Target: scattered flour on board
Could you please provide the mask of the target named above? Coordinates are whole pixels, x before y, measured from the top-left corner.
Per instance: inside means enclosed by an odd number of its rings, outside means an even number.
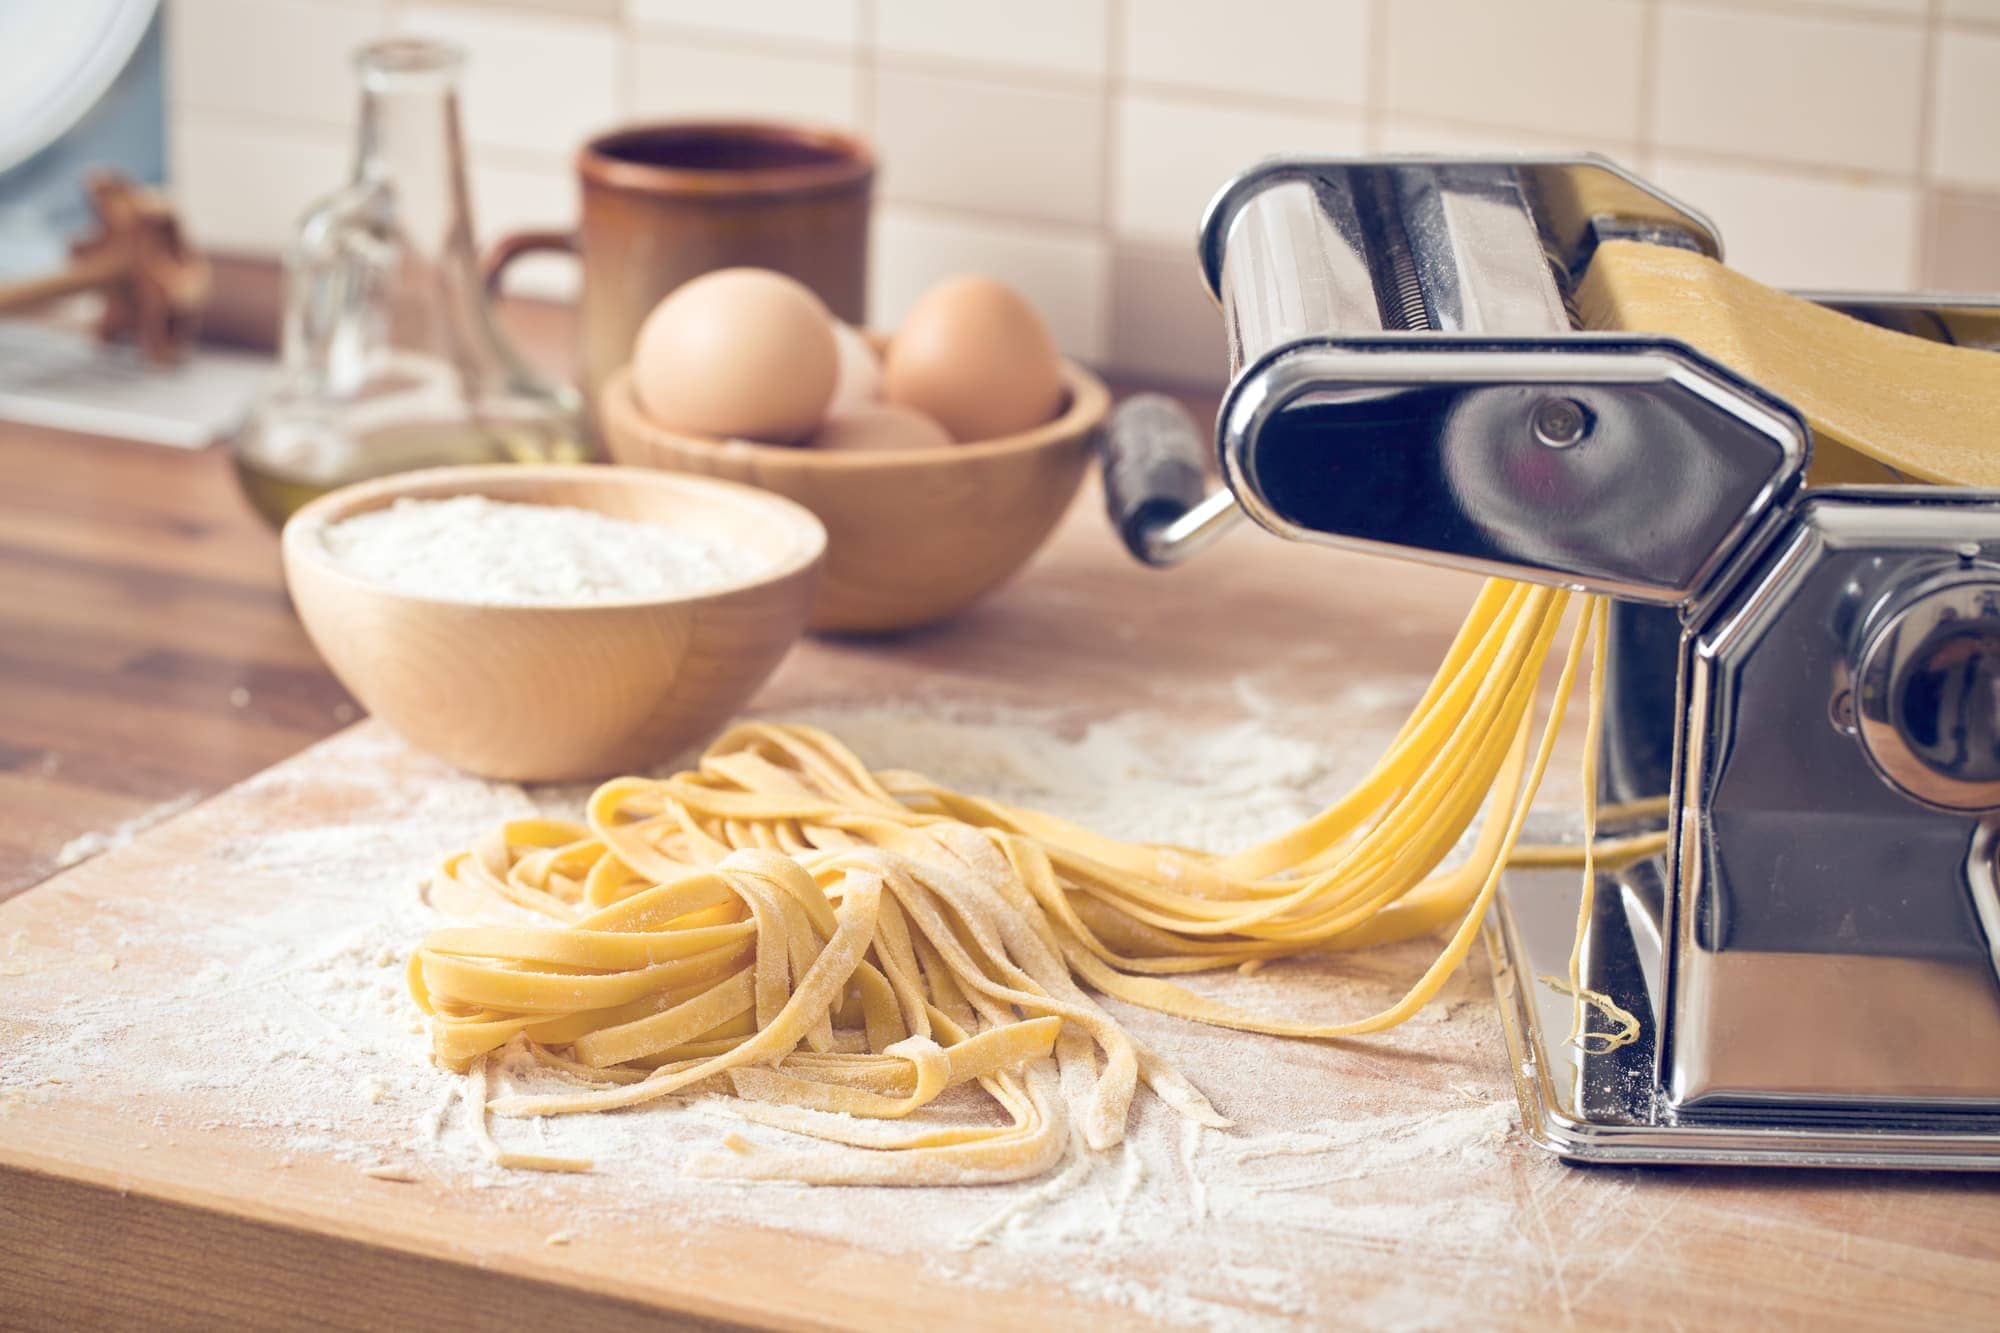
[[[101,853],[123,846],[141,833],[189,808],[199,798],[197,793],[190,792],[146,810],[108,830],[86,832],[65,842],[55,855],[54,866],[59,869],[71,867]]]
[[[368,581],[406,593],[461,602],[510,605],[616,601],[688,595],[742,581],[765,564],[745,550],[656,524],[625,520],[574,507],[509,503],[468,495],[439,500],[400,499],[388,507],[359,514],[329,525],[322,534],[324,547],[342,569]]]
[[[1040,1180],[971,1189],[838,1189],[684,1179],[676,1163],[735,1134],[752,1146],[783,1137],[734,1118],[725,1100],[701,1094],[619,1114],[494,1123],[504,1145],[593,1158],[599,1170],[579,1177],[498,1172],[477,1152],[454,1079],[429,1065],[421,1016],[407,995],[403,970],[413,944],[441,921],[419,890],[435,861],[511,816],[578,813],[586,787],[529,789],[468,779],[411,755],[376,726],[328,742],[318,762],[276,769],[242,788],[260,811],[255,827],[233,828],[209,806],[191,815],[236,873],[201,892],[106,902],[77,937],[0,944],[72,957],[119,955],[116,991],[78,965],[36,991],[0,989],[0,1108],[92,1092],[124,1098],[161,1147],[208,1128],[255,1133],[287,1161],[329,1157],[394,1190],[410,1179],[461,1182],[510,1211],[546,1208],[553,1244],[588,1246],[593,1230],[667,1215],[756,1225],[904,1254],[955,1282],[989,1286],[1057,1281],[1144,1321],[1196,1327],[1291,1327],[1356,1316],[1374,1327],[1428,1327],[1493,1315],[1493,1284],[1535,1260],[1535,1247],[1512,1217],[1513,1177],[1543,1165],[1519,1145],[1503,1050],[1483,977],[1459,975],[1431,1007],[1385,1042],[1322,1045],[1203,1028],[1113,1003],[1122,1022],[1202,1085],[1237,1128],[1198,1132],[1143,1092],[1121,1148],[1079,1155]],[[1362,726],[1353,707],[1335,707],[1308,726],[1295,713],[1189,732],[1161,714],[1133,714],[1078,728],[1049,713],[961,713],[933,703],[919,713],[868,707],[788,713],[834,730],[875,767],[916,767],[951,785],[1046,809],[1115,836],[1236,849],[1297,823],[1354,779],[1393,729],[1394,713]],[[1436,947],[1417,944],[1190,981],[1235,1003],[1327,1019],[1378,1010],[1412,981]],[[502,1080],[525,1087],[536,1075],[503,1063]],[[173,939],[171,969],[148,946]],[[970,1113],[948,1097],[938,1116]]]

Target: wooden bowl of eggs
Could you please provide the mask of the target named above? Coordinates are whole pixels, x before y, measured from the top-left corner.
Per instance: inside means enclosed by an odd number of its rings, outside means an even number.
[[[803,507],[747,486],[638,468],[508,465],[451,467],[395,475],[342,488],[306,504],[287,523],[280,540],[287,583],[301,622],[332,671],[361,704],[413,745],[476,775],[520,781],[576,780],[644,770],[705,739],[746,703],[803,633],[825,546],[824,527]]]
[[[836,322],[808,289],[788,277],[762,270],[732,268],[697,277],[662,300],[641,329],[631,365],[610,378],[599,401],[599,421],[615,461],[742,481],[796,500],[820,518],[829,533],[825,569],[809,626],[821,631],[882,632],[928,623],[955,612],[1002,583],[1036,551],[1073,501],[1111,398],[1099,378],[1061,356],[1038,314],[1017,292],[988,278],[962,277],[941,282],[921,299],[892,338],[872,337]]]

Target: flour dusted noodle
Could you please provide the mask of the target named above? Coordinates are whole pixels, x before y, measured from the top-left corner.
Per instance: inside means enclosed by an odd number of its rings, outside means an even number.
[[[1230,857],[1165,845],[1119,843],[1049,816],[946,789],[915,772],[872,772],[833,737],[811,727],[744,723],[719,738],[693,771],[664,779],[618,778],[597,789],[583,822],[521,820],[440,868],[437,898],[465,904],[487,896],[550,917],[549,928],[471,926],[435,931],[411,959],[410,986],[431,1017],[436,1059],[480,1082],[490,1053],[517,1044],[570,1085],[564,1092],[502,1095],[481,1106],[501,1118],[611,1111],[694,1090],[722,1092],[742,1118],[801,1136],[795,1151],[732,1145],[687,1164],[693,1172],[831,1183],[929,1184],[1007,1181],[1046,1172],[1077,1142],[1096,1150],[1118,1144],[1141,1084],[1196,1125],[1227,1124],[1189,1079],[1133,1039],[1089,991],[1188,1019],[1266,1033],[1326,1039],[1381,1031],[1409,1018],[1434,996],[1468,953],[1546,767],[1588,643],[1603,633],[1601,602],[1584,600],[1538,741],[1533,716],[1538,680],[1571,596],[1566,591],[1493,581],[1484,589],[1431,684],[1375,769],[1343,799],[1289,833]],[[1411,938],[1453,925],[1439,959],[1387,1010],[1334,1025],[1236,1009],[1169,980],[1179,974]],[[927,1122],[919,1113],[949,1088],[978,1086],[997,1109],[999,1123]],[[1485,808],[1486,816],[1464,864],[1439,869]],[[574,1170],[574,1163],[512,1155],[491,1144],[502,1164]]]

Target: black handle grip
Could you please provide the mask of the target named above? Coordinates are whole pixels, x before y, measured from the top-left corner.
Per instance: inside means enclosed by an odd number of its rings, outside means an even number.
[[[1192,417],[1179,403],[1164,394],[1146,393],[1127,398],[1112,414],[1103,436],[1102,475],[1107,510],[1112,524],[1135,557],[1148,563],[1160,563],[1148,538],[1200,504],[1208,488],[1202,463],[1208,445]]]

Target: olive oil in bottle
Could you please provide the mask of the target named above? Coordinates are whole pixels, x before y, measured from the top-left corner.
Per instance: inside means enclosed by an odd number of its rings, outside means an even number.
[[[356,57],[362,92],[358,154],[352,181],[308,211],[287,254],[280,374],[234,442],[237,476],[250,503],[275,526],[313,497],[348,483],[411,469],[466,463],[583,461],[588,455],[578,394],[568,386],[542,377],[517,356],[492,321],[474,249],[455,92],[463,58],[457,47],[401,38],[366,47]]]
[[[311,500],[341,486],[394,473],[432,467],[503,462],[586,462],[591,453],[578,432],[550,430],[546,421],[510,427],[462,421],[409,421],[370,429],[351,437],[290,438],[288,448],[271,439],[238,438],[233,459],[240,487],[254,509],[275,528]]]

